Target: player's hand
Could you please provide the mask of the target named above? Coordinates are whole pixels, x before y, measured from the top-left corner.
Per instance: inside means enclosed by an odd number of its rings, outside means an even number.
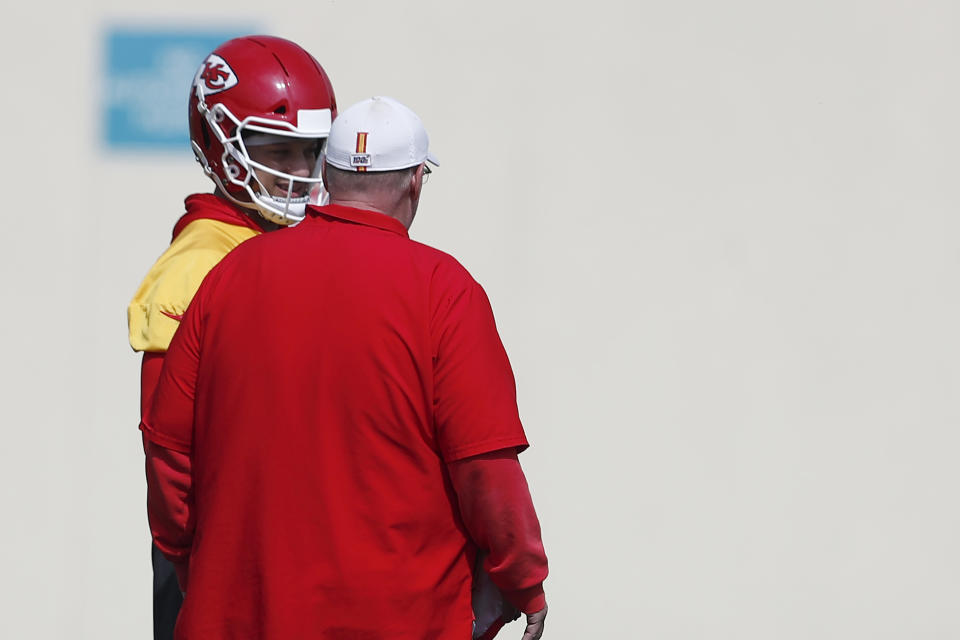
[[[547,614],[547,605],[543,609],[534,613],[526,614],[526,627],[521,640],[539,640],[543,633],[544,625],[544,621]]]

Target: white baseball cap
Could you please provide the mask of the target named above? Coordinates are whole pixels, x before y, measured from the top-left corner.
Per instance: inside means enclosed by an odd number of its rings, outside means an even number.
[[[429,140],[420,118],[410,109],[393,98],[382,96],[375,96],[353,105],[338,114],[331,127],[325,150],[326,163],[342,170],[362,172],[374,172],[398,170],[416,166],[426,161],[439,166],[437,159],[428,149]]]

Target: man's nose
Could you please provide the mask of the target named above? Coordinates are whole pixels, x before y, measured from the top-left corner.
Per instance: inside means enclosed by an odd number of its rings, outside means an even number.
[[[297,154],[293,154],[286,163],[285,172],[300,177],[308,177],[312,172],[316,162],[316,158],[304,156]]]

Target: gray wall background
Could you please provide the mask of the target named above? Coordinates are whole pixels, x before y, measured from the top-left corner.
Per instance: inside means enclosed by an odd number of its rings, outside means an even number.
[[[3,25],[5,222],[0,259],[3,439],[0,449],[0,636],[11,638],[147,638],[150,625],[150,575],[138,411],[138,359],[126,344],[125,307],[143,275],[165,246],[185,194],[210,188],[188,152],[162,156],[107,153],[98,143],[102,31],[105,24],[218,25],[226,17],[302,43],[324,64],[343,106],[374,94],[393,95],[421,114],[443,164],[427,187],[412,237],[455,254],[487,289],[516,372],[522,417],[533,446],[522,457],[542,523],[551,566],[547,638],[883,639],[959,637],[958,385],[958,195],[960,4],[931,0],[592,2],[317,2],[270,13],[248,0],[221,7],[171,0],[160,11],[97,0],[68,7],[37,1],[7,8]],[[516,623],[503,636],[521,637]]]

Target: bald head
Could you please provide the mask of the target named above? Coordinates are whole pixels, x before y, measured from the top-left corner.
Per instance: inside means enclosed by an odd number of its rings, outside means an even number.
[[[418,167],[412,167],[394,171],[372,172],[359,172],[342,170],[327,164],[324,183],[332,198],[336,195],[359,194],[379,192],[395,192],[405,190],[409,183],[410,178]]]

